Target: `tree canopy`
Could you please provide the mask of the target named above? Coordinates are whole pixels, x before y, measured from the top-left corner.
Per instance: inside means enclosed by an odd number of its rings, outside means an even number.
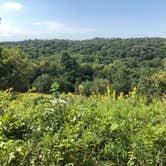
[[[165,79],[166,67],[165,63],[166,55],[166,40],[161,38],[153,38],[109,39],[96,38],[94,39],[81,41],[59,40],[30,40],[19,42],[12,42],[0,43],[1,48],[0,51],[0,79],[1,81],[0,88],[5,89],[11,87],[18,91],[25,91],[30,88],[36,88],[36,90],[40,92],[49,93],[51,85],[55,82],[59,84],[59,92],[78,92],[78,85],[85,85],[87,88],[87,95],[95,92],[94,88],[90,88],[90,84],[97,86],[96,81],[102,83],[107,82],[111,87],[114,90],[118,93],[122,92],[127,93],[134,87],[137,87],[139,92],[145,94],[165,94]]]

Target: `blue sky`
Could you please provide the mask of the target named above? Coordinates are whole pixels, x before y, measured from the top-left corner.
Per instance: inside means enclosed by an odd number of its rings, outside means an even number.
[[[66,39],[75,39],[73,40],[86,39],[96,37],[104,37],[108,38],[115,37],[127,38],[132,37],[166,37],[166,0],[16,0],[12,1],[4,0],[0,0],[0,16],[2,19],[0,27],[0,41],[19,40],[40,38],[38,39],[51,39],[55,38]]]

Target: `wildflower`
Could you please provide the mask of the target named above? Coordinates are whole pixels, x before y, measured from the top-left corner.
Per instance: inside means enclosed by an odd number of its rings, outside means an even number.
[[[113,91],[112,96],[114,101],[115,99],[116,101],[116,91]]]
[[[101,98],[101,94],[99,93],[97,94],[98,98]]]
[[[135,86],[133,90],[131,93],[131,97],[135,97],[137,92],[137,88]]]
[[[109,96],[111,91],[110,86],[108,84],[106,87],[107,92],[107,96]]]
[[[118,97],[119,100],[124,98],[124,93],[122,91]]]
[[[52,105],[63,104],[63,105],[66,104],[66,101],[60,98],[59,99],[53,98],[55,99],[51,100],[50,101]]]

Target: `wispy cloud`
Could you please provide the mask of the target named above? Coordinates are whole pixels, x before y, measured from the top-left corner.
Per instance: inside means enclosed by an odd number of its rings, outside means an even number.
[[[53,39],[57,38],[62,39],[80,39],[90,37],[96,30],[92,28],[89,28],[77,26],[70,26],[64,23],[53,21],[54,22],[47,21],[43,21],[45,22],[35,22],[25,27],[24,26],[20,27],[20,26],[7,23],[4,23],[0,25],[0,41],[18,40],[31,39]]]
[[[39,29],[43,31],[41,32],[46,32],[52,34],[70,34],[85,33],[94,32],[95,30],[96,29],[84,27],[72,26],[59,22],[53,21],[44,21],[42,22],[37,22],[33,23],[33,25],[38,26]]]
[[[8,2],[4,4],[4,8],[5,10],[14,11],[20,11],[23,7],[23,5],[21,3],[17,2]]]

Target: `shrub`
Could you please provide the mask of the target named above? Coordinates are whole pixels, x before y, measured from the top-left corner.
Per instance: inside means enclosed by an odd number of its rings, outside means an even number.
[[[56,98],[52,96],[45,96],[37,100],[32,99],[28,94],[23,97],[25,98],[13,98],[7,97],[9,94],[5,92],[0,92],[1,102],[1,109],[4,112],[0,114],[0,164],[3,165],[74,165],[82,166],[87,165],[131,165],[166,165],[166,126],[165,122],[166,114],[166,100],[160,101],[155,99],[150,103],[148,105],[145,97],[137,96],[134,90],[128,97],[121,94],[116,100],[114,94],[102,95],[86,97],[70,94],[67,95],[63,94]]]

